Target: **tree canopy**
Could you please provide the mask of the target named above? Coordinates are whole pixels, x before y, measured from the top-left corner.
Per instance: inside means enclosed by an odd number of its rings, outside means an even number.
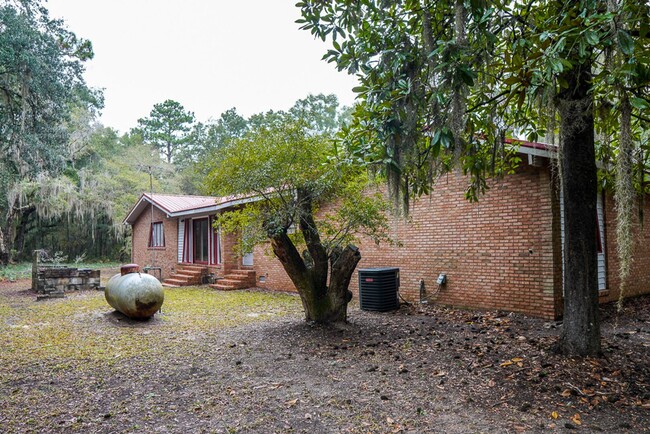
[[[193,112],[187,111],[180,103],[169,99],[161,103],[155,104],[149,116],[138,120],[138,128],[145,142],[156,148],[164,157],[170,164],[174,159],[190,142],[190,131],[195,120]]]
[[[555,142],[555,133],[559,133],[560,176],[565,205],[565,325],[560,345],[567,354],[595,354],[600,350],[595,252],[596,147],[595,132],[600,155],[616,156],[618,178],[617,201],[620,233],[629,232],[629,211],[632,201],[633,158],[639,162],[641,185],[645,183],[648,119],[644,112],[649,106],[650,51],[647,3],[628,0],[586,0],[563,2],[541,0],[519,1],[386,1],[364,0],[356,2],[340,1],[329,2],[305,1],[297,3],[302,13],[301,26],[323,40],[331,39],[332,47],[323,58],[359,77],[359,101],[351,127],[345,133],[353,157],[386,173],[392,195],[407,204],[409,195],[427,193],[439,174],[458,166],[471,176],[467,196],[474,199],[486,188],[485,178],[499,169],[504,153],[504,137],[515,134]],[[623,243],[621,257],[631,254],[629,244]]]
[[[70,134],[68,127],[74,108],[86,111],[101,106],[101,96],[87,87],[82,77],[83,62],[93,57],[92,45],[66,29],[62,21],[52,19],[38,1],[27,1],[16,5],[8,3],[0,7],[0,98],[0,190],[6,192],[0,199],[0,263],[4,264],[11,259],[17,227],[21,218],[34,211],[34,205],[24,186],[46,177],[57,177],[75,157],[68,146]]]
[[[305,309],[306,319],[319,322],[337,322],[346,320],[347,304],[352,299],[348,287],[353,272],[362,255],[353,244],[357,234],[367,234],[377,241],[387,240],[387,219],[381,198],[363,192],[368,183],[365,169],[341,163],[337,150],[329,134],[314,134],[310,124],[287,116],[278,124],[278,117],[274,114],[267,126],[250,130],[246,135],[229,143],[215,157],[215,165],[207,181],[217,195],[239,195],[258,199],[235,211],[224,213],[219,221],[223,230],[240,232],[243,241],[242,252],[250,251],[254,245],[269,239],[271,248],[298,289]],[[323,212],[319,207],[336,201],[340,205],[335,211]]]

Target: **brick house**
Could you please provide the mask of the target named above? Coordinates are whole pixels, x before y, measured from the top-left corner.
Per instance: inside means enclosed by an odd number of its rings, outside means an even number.
[[[233,247],[237,241],[234,235],[223,235],[213,228],[214,217],[223,210],[232,208],[257,199],[244,197],[235,198],[231,197],[220,198],[200,196],[154,194],[143,193],[140,197],[123,222],[132,225],[132,261],[163,280],[164,285],[172,287],[203,283],[219,279],[219,284],[212,285],[219,289],[234,289],[255,286],[255,273],[252,267],[252,253],[241,258],[234,254]]]
[[[412,302],[418,302],[423,295],[433,301],[454,306],[515,311],[546,318],[556,318],[562,315],[562,248],[563,226],[560,198],[550,163],[552,156],[543,144],[523,143],[520,149],[523,161],[515,174],[490,181],[490,188],[478,203],[470,203],[464,197],[468,178],[454,171],[438,180],[432,193],[415,201],[409,219],[391,218],[392,236],[401,242],[401,246],[377,245],[366,239],[359,240],[362,259],[357,268],[400,267],[400,296]],[[223,237],[209,225],[214,214],[252,199],[217,198],[144,194],[124,221],[133,225],[133,261],[142,264],[149,264],[153,253],[161,265],[163,278],[172,277],[167,283],[178,284],[171,274],[195,265],[224,279],[215,286],[223,288],[238,287],[254,281],[256,286],[276,290],[296,290],[279,262],[268,254],[268,246],[259,246],[250,254],[241,259],[232,254],[232,247],[236,241],[233,236]],[[614,203],[610,194],[600,193],[597,198],[598,220],[598,278],[601,302],[617,299],[619,284],[617,270]],[[637,295],[650,292],[650,225],[636,225],[633,269],[626,295]],[[442,272],[448,281],[439,288],[436,282]],[[351,291],[358,292],[358,279],[352,278]],[[245,283],[238,284],[236,275],[248,277]],[[195,234],[202,233],[207,231],[203,242]],[[208,256],[196,250],[206,247]],[[645,200],[646,216],[650,206]],[[165,233],[161,242],[160,229]]]

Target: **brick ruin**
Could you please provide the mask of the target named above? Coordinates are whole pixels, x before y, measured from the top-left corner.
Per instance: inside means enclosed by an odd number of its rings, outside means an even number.
[[[37,292],[37,300],[49,298],[63,298],[66,292],[91,289],[96,290],[101,289],[100,270],[84,269],[53,265],[47,265],[40,263],[41,251],[38,250],[34,252],[32,268],[32,291]]]

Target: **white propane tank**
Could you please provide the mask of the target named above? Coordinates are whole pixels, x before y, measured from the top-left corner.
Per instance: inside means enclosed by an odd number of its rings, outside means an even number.
[[[149,318],[155,314],[163,304],[164,298],[163,288],[161,282],[153,276],[148,274],[139,272],[139,266],[136,264],[128,264],[121,267],[121,274],[117,274],[112,277],[106,286],[105,293],[105,297],[109,305],[126,316],[133,319],[144,319]]]

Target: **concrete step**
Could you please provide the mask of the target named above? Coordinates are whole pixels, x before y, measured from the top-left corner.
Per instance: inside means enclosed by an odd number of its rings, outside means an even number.
[[[201,272],[206,271],[207,273],[207,268],[206,266],[196,265],[190,265],[180,264],[175,267],[179,270],[196,271]]]
[[[254,276],[252,275],[248,275],[233,273],[229,273],[225,275],[224,278],[229,278],[237,280],[243,280],[254,279]]]
[[[195,277],[194,276],[190,276],[182,275],[177,273],[172,275],[168,278],[184,281],[190,281],[195,280]]]
[[[199,276],[203,274],[204,273],[200,270],[192,270],[180,269],[176,271],[176,274],[179,274],[191,276]]]
[[[232,290],[243,289],[232,285],[227,285],[216,283],[218,284],[210,284],[209,287],[210,287],[217,290],[228,291]]]
[[[184,268],[180,268],[175,271],[178,273],[189,274],[199,276],[202,274],[206,274],[208,272],[205,270],[196,270],[192,268],[188,269]]]
[[[172,277],[165,279],[162,284],[169,284],[179,286],[190,286],[190,282],[189,282],[185,280],[179,279]]]
[[[237,279],[233,279],[229,278],[226,276],[226,278],[220,279],[218,280],[217,284],[230,285],[236,286],[239,285],[248,285],[248,282],[244,280]]]
[[[255,275],[255,270],[243,269],[234,269],[229,271],[232,274],[238,274],[252,276],[250,275]]]
[[[196,282],[200,281],[201,277],[200,275],[188,275],[184,274],[176,273],[169,277],[171,278],[188,281],[196,281]]]

